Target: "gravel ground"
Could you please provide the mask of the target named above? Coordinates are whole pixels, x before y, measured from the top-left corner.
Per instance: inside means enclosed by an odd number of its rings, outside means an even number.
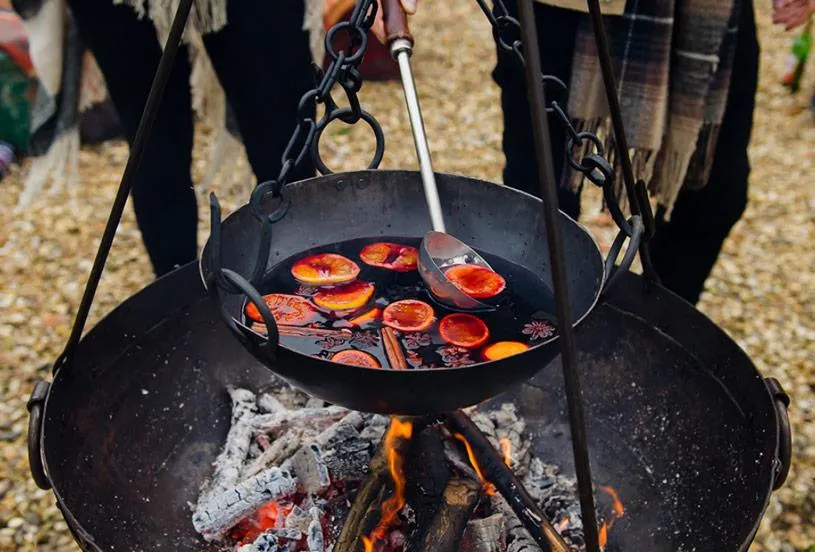
[[[815,188],[807,177],[813,172],[815,124],[807,110],[808,94],[790,97],[778,85],[791,37],[770,27],[766,4],[761,1],[760,26],[763,68],[752,154],[754,167],[748,211],[728,241],[699,307],[744,347],[765,375],[779,378],[793,398],[790,414],[794,432],[794,464],[786,486],[775,494],[754,550],[769,551],[804,551],[815,544],[815,360],[815,292],[814,288]],[[44,365],[54,359],[64,345],[127,154],[123,144],[113,144],[81,152],[82,185],[68,194],[47,197],[23,216],[10,214],[20,190],[21,174],[14,175],[0,186],[0,385],[0,551],[77,550],[49,492],[38,491],[28,475],[25,440],[27,419],[25,403],[36,380],[50,375]],[[413,24],[418,40],[415,68],[437,169],[498,181],[502,165],[500,113],[497,90],[488,76],[494,59],[489,29],[473,2],[466,0],[429,1]],[[152,275],[129,207],[119,231],[92,313],[92,323],[149,282]],[[365,85],[363,104],[381,120],[389,141],[384,167],[415,167],[408,124],[397,83]],[[356,169],[367,163],[370,141],[364,130],[334,129],[325,145],[330,165],[338,169]],[[608,243],[611,231],[605,218],[588,209],[587,223],[603,245]],[[195,174],[201,180],[209,137],[203,130],[196,149]],[[247,196],[234,194],[223,197],[227,208],[236,206]],[[202,241],[208,233],[205,221],[201,226]],[[812,69],[805,90],[812,90]]]

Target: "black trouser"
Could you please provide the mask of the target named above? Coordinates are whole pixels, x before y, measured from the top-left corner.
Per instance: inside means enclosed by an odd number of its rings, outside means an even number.
[[[277,178],[280,167],[280,158],[298,119],[297,106],[301,95],[313,85],[307,32],[303,30],[304,0],[228,0],[228,24],[222,31],[204,37],[206,48],[233,110],[253,170],[259,181]],[[195,259],[197,254],[197,210],[190,172],[193,141],[193,119],[190,89],[190,64],[186,49],[182,49],[177,56],[132,192],[138,224],[157,276]],[[139,20],[131,8],[114,5],[112,0],[68,0],[82,34],[104,74],[111,98],[118,112],[128,140],[132,143],[161,54],[153,24],[146,18]],[[313,176],[314,170],[309,159],[290,176],[293,180]]]
[[[747,191],[750,168],[747,152],[751,134],[758,75],[759,53],[752,2],[745,2],[742,12],[727,107],[724,117],[709,181],[702,190],[681,192],[668,223],[662,220],[663,210],[658,211],[657,233],[651,243],[654,266],[664,285],[693,304],[697,302],[706,280],[732,227],[741,218],[747,203]],[[503,141],[506,163],[503,183],[539,196],[534,149],[524,73],[512,56],[500,50],[494,77],[501,88],[505,127]],[[569,83],[576,30],[580,13],[538,4],[535,8],[543,71]],[[559,179],[565,163],[565,131],[555,118],[549,116],[556,173]],[[580,196],[565,189],[559,189],[560,209],[574,218],[578,217],[580,209]],[[514,0],[504,0],[511,14],[517,18],[517,8]]]

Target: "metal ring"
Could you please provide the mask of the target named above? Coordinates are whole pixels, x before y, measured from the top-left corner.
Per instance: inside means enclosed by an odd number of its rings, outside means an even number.
[[[356,51],[345,59],[345,63],[353,64],[361,60],[366,51],[368,38],[366,33],[360,28],[347,21],[342,21],[331,27],[326,34],[325,41],[325,52],[330,56],[333,61],[337,61],[340,55],[333,49],[333,41],[335,36],[339,31],[349,29],[349,48],[352,48],[354,34],[359,41],[359,45]]]
[[[47,490],[51,488],[51,484],[49,478],[47,477],[42,459],[41,442],[42,428],[41,424],[42,420],[42,407],[47,396],[50,386],[48,382],[40,380],[36,385],[27,403],[27,409],[29,413],[28,438],[28,457],[31,475],[35,483],[40,489]]]
[[[583,131],[585,132],[579,132],[573,137],[570,136],[567,140],[566,148],[568,164],[575,170],[585,173],[592,169],[574,160],[573,156],[574,150],[577,146],[578,140],[581,145],[588,141],[594,144],[596,151],[599,156],[604,156],[604,148],[598,136],[592,133]]]
[[[502,15],[495,18],[496,20],[493,26],[493,35],[500,48],[506,51],[514,51],[513,45],[519,42],[520,32],[520,24],[518,20],[508,15]],[[502,35],[506,31],[514,28],[518,38],[514,39],[512,44],[507,43]]]
[[[635,215],[628,221],[632,228],[632,232],[627,250],[619,266],[616,266],[616,260],[622,248],[623,244],[628,237],[622,229],[616,237],[609,251],[605,264],[606,279],[601,294],[606,295],[619,279],[621,274],[629,270],[638,251],[644,231],[644,226],[640,215]]]
[[[773,399],[777,421],[779,434],[775,473],[773,489],[778,490],[785,482],[789,473],[791,465],[792,447],[791,427],[789,422],[788,409],[790,402],[790,397],[784,390],[779,381],[774,378],[765,378],[765,382]]]
[[[333,171],[327,167],[321,158],[319,151],[319,145],[322,134],[329,124],[335,120],[339,120],[352,114],[352,110],[348,108],[343,108],[334,111],[323,118],[317,126],[315,136],[311,146],[312,150],[312,156],[317,170],[323,175],[333,174]],[[373,131],[376,139],[376,149],[372,160],[367,167],[369,170],[378,168],[384,156],[384,134],[379,124],[371,114],[364,110],[361,110],[360,119],[366,122]]]
[[[568,116],[560,106],[560,102],[557,100],[551,100],[549,90],[546,85],[552,84],[556,85],[560,90],[561,99],[564,105],[567,103],[569,90],[564,81],[553,75],[542,75],[542,79],[544,87],[544,91],[545,97],[550,105],[551,106],[546,108],[546,113],[553,113],[556,107],[566,116],[566,120],[569,120]]]

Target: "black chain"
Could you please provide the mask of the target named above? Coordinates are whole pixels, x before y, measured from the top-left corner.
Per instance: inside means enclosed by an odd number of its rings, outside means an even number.
[[[631,238],[633,230],[630,221],[625,218],[614,194],[612,185],[615,179],[615,170],[606,158],[602,142],[596,134],[589,132],[580,132],[574,127],[565,107],[568,97],[568,86],[560,79],[551,75],[542,75],[547,106],[545,112],[555,116],[558,121],[566,130],[566,155],[569,166],[594,184],[603,189],[605,202],[613,219],[624,233]],[[520,38],[520,22],[510,14],[503,0],[494,0],[494,12],[490,8],[485,0],[475,0],[491,24],[494,38],[499,48],[505,52],[512,53],[521,66],[526,66],[522,42]],[[585,152],[583,158],[579,160],[575,159],[575,151]],[[587,147],[590,143],[593,147],[594,153]]]
[[[376,139],[374,156],[367,168],[374,169],[381,163],[384,153],[384,134],[377,120],[361,107],[358,95],[363,82],[358,68],[366,52],[370,30],[375,20],[378,7],[377,0],[358,0],[349,20],[336,23],[325,35],[325,51],[331,61],[325,72],[314,63],[315,87],[302,96],[298,106],[299,120],[282,155],[281,168],[277,178],[260,184],[252,191],[249,203],[252,214],[261,224],[261,237],[254,272],[249,282],[244,281],[239,285],[220,263],[220,207],[216,196],[211,193],[212,227],[210,242],[212,275],[208,287],[213,283],[221,290],[230,293],[245,293],[247,282],[256,288],[262,280],[268,260],[272,235],[272,225],[282,219],[290,209],[291,201],[284,191],[291,173],[310,154],[320,174],[328,174],[332,172],[325,164],[319,153],[319,142],[324,130],[335,120],[352,125],[362,120],[372,128]],[[339,107],[330,92],[338,85],[342,90],[350,107]],[[344,32],[349,46],[338,51],[336,44]],[[277,199],[278,205],[271,213],[265,208],[269,198]],[[324,115],[317,121],[314,115],[319,105],[325,106]],[[257,305],[262,313],[266,305]]]

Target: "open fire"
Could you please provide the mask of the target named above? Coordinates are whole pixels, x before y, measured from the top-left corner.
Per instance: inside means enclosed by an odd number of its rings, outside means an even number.
[[[496,478],[491,455],[510,468],[547,521],[540,525],[559,535],[551,544],[551,550],[584,550],[575,479],[534,455],[524,422],[511,403],[490,411],[472,409],[445,423],[425,418],[400,419],[360,413],[324,404],[280,383],[272,390],[258,394],[242,389],[230,389],[233,406],[232,422],[224,448],[214,464],[214,473],[200,494],[192,519],[198,534],[229,552],[401,552],[405,551],[530,552],[541,549],[529,527],[529,516],[518,516],[518,499],[505,497],[506,483]],[[604,545],[615,521],[624,515],[624,505],[612,487],[598,486],[598,498],[602,498],[600,534]]]

